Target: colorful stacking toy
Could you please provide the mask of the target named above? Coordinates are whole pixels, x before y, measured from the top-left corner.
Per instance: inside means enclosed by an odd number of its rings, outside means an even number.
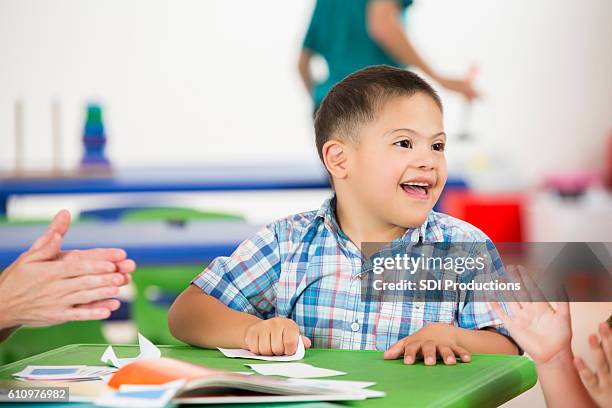
[[[106,145],[106,138],[104,126],[102,118],[102,107],[96,104],[89,104],[87,107],[87,114],[83,132],[84,154],[81,164],[81,168],[102,167],[109,167],[111,162],[105,157],[104,152]]]

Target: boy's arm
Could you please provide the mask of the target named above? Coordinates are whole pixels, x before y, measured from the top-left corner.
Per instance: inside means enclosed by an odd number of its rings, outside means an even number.
[[[403,357],[405,364],[413,364],[421,356],[426,365],[435,365],[438,355],[446,365],[452,365],[456,363],[456,356],[462,361],[467,362],[471,360],[470,353],[506,354],[517,354],[517,348],[509,339],[493,330],[486,329],[478,330],[463,329],[447,323],[432,323],[393,344],[384,354],[384,359],[395,359]]]
[[[518,354],[518,348],[509,338],[499,333],[493,328],[486,328],[478,330],[464,329],[465,328],[453,327],[457,332],[457,343],[471,353],[482,354]]]
[[[281,269],[280,241],[277,232],[280,228],[282,235],[287,229],[274,223],[260,229],[253,237],[243,241],[229,257],[219,257],[212,261],[208,266],[176,300],[168,314],[168,324],[173,335],[183,341],[202,347],[213,347],[244,348],[260,354],[280,353],[285,354],[295,351],[299,333],[299,327],[289,319],[277,316],[276,309],[276,289]],[[283,235],[282,242],[287,241]]]
[[[190,285],[175,301],[168,314],[168,323],[172,335],[178,339],[192,345],[209,348],[221,347],[230,348],[245,348],[245,336],[248,327],[262,320],[258,317],[247,313],[237,311],[225,305],[215,298],[206,294],[198,287]]]

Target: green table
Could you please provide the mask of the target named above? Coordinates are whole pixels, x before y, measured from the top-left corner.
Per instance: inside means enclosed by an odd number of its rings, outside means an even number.
[[[306,356],[303,361],[316,366],[344,371],[347,375],[329,378],[333,379],[372,381],[378,383],[371,388],[388,393],[386,397],[359,401],[343,402],[341,405],[359,407],[404,407],[408,406],[427,407],[453,406],[468,407],[481,407],[498,406],[531,388],[537,380],[534,364],[525,357],[498,355],[473,355],[472,362],[459,364],[455,366],[425,366],[421,363],[411,366],[405,366],[402,360],[384,361],[383,352],[321,349],[306,350]],[[0,367],[0,380],[10,379],[12,374],[29,365],[97,365],[106,345],[68,345]],[[159,346],[163,356],[182,360],[211,367],[239,371],[248,371],[244,364],[258,361],[253,360],[225,358],[219,351],[202,349],[188,346]],[[133,345],[125,346],[115,346],[119,357],[137,356],[138,347]],[[319,404],[292,404],[301,407],[322,406]],[[20,408],[36,404],[20,404]],[[72,408],[86,404],[71,404]]]

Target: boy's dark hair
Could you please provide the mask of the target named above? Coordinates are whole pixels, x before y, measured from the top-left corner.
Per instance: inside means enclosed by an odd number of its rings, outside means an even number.
[[[324,144],[335,137],[341,139],[355,138],[358,129],[365,124],[374,120],[384,104],[393,97],[406,96],[410,97],[419,92],[430,96],[442,111],[442,103],[436,91],[424,80],[413,72],[385,65],[378,65],[362,69],[351,74],[335,85],[323,100],[315,115],[315,127],[316,145],[319,156],[323,162],[322,149]]]

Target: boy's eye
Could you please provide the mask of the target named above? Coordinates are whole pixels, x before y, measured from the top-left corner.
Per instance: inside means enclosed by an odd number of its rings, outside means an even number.
[[[409,140],[407,139],[403,139],[405,140],[401,140],[394,143],[394,145],[396,145],[403,148],[412,148],[412,142]]]
[[[445,150],[445,143],[440,142],[432,145],[433,150],[435,151],[439,151],[441,152]]]

